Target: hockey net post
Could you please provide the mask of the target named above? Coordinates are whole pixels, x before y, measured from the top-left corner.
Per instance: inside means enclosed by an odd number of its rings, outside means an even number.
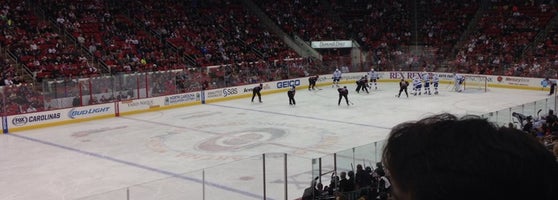
[[[487,92],[488,83],[487,85],[488,80],[487,77],[479,75],[464,75],[465,81],[464,79],[463,87],[463,91],[470,92],[468,91],[472,91]]]

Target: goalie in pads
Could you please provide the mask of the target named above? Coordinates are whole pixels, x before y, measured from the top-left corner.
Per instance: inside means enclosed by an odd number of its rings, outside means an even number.
[[[456,92],[462,92],[463,90],[463,86],[465,79],[466,78],[462,75],[454,73],[454,88]]]

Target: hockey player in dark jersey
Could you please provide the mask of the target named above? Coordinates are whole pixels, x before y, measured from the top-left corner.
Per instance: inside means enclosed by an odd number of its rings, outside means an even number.
[[[356,91],[358,93],[361,91],[359,90],[364,90],[368,93],[369,93],[368,88],[368,79],[366,75],[364,76],[360,79],[356,81],[357,86]]]
[[[252,99],[251,101],[253,102],[256,95],[258,96],[258,99],[261,104],[262,102],[261,97],[261,93],[259,92],[263,89],[263,85],[261,82],[259,85],[253,88],[253,94]]]
[[[319,77],[320,76],[317,75],[309,77],[309,85],[308,90],[315,90],[315,86],[317,81]]]
[[[288,90],[287,93],[289,100],[289,105],[296,105],[296,103],[294,98],[296,91],[296,87],[294,85],[291,87],[292,88]]]
[[[339,97],[338,102],[338,104],[339,106],[342,99],[343,98],[345,98],[347,105],[349,106],[348,94],[348,90],[346,86],[342,87],[344,88],[338,88]]]
[[[556,81],[552,80],[551,80],[547,77],[546,79],[545,77],[546,84],[549,85],[550,85],[550,91],[548,95],[549,95],[549,96],[554,94],[555,93],[555,89],[557,84]]]
[[[407,88],[409,84],[410,83],[402,78],[399,83],[400,88],[399,92],[397,96],[399,98],[402,92],[404,91],[408,99],[408,95]]]

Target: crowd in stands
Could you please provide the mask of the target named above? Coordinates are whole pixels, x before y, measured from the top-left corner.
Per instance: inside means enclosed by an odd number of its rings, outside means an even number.
[[[89,59],[80,51],[79,47],[65,39],[59,33],[56,28],[52,26],[44,19],[40,19],[25,1],[8,1],[3,6],[3,14],[5,21],[4,28],[2,32],[2,44],[17,60],[20,64],[25,65],[28,71],[33,75],[35,79],[71,77],[85,76],[97,73],[96,67],[91,64]]]
[[[510,123],[509,127],[512,127],[520,129],[531,136],[534,137],[544,145],[551,151],[552,151],[557,158],[558,162],[558,117],[554,110],[550,109],[546,114],[539,115],[539,113],[536,114],[540,116],[526,116],[522,114],[518,113],[513,113],[514,121],[520,125],[516,127],[516,124]]]
[[[87,50],[89,54],[106,65],[111,74],[139,72],[159,71],[171,69],[183,69],[185,64],[176,54],[169,49],[164,48],[162,44],[155,38],[147,33],[132,21],[129,17],[124,15],[126,8],[124,4],[117,4],[113,2],[97,1],[82,1],[78,4],[73,3],[73,1],[65,1],[61,0],[56,2],[50,1],[40,1],[42,7],[51,18],[56,21],[57,26],[61,27],[72,35],[76,40],[79,46]]]
[[[552,17],[556,15],[556,5],[551,5],[544,3],[532,3],[535,1],[500,1],[494,0],[492,4],[483,12],[482,17],[478,20],[477,29],[474,34],[471,34],[457,55],[455,64],[459,66],[465,72],[483,74],[500,74],[512,76],[529,76],[542,77],[549,76],[556,77],[556,74],[550,74],[542,69],[549,69],[557,66],[551,60],[541,59],[540,60],[525,56],[526,50],[533,42],[535,38],[546,26]],[[555,57],[552,54],[548,57]]]
[[[253,1],[261,7],[276,24],[288,33],[299,36],[305,41],[345,40],[348,38],[347,32],[341,21],[336,21],[334,20],[336,16],[331,13],[327,5],[321,1],[285,0],[263,0],[259,1]]]
[[[261,24],[261,20],[239,0],[140,1],[136,0],[110,1],[33,0],[29,1],[1,1],[1,24],[0,44],[3,48],[2,85],[24,82],[40,82],[44,79],[74,79],[82,77],[176,70],[182,71],[181,75],[172,75],[172,80],[157,82],[157,87],[176,88],[175,90],[159,90],[158,94],[166,94],[170,91],[188,91],[197,88],[209,89],[227,86],[306,76],[310,74],[330,73],[333,68],[353,65],[349,49],[320,50],[323,60],[299,57],[280,37]],[[443,63],[463,73],[542,77],[557,77],[558,60],[556,26],[550,26],[558,7],[553,1],[475,0],[442,1],[438,0],[411,1],[407,0],[386,1],[343,0],[316,1],[284,0],[246,1],[253,3],[290,37],[296,35],[308,42],[318,40],[355,40],[378,70],[412,70],[427,69],[434,71]],[[423,45],[420,52],[413,51],[412,45]],[[25,79],[25,74],[30,74],[31,78]]]
[[[162,38],[178,48],[187,56],[195,59],[197,65],[204,66],[246,62],[256,62],[260,60],[269,61],[297,56],[278,36],[269,32],[260,24],[259,19],[252,14],[237,0],[212,0],[205,1],[136,1],[137,8],[131,11],[136,19],[140,21],[150,30],[159,34]],[[166,9],[171,9],[167,12],[159,12]]]
[[[355,41],[359,43],[363,48],[371,53],[379,68],[388,68],[385,66],[390,66],[397,63],[403,63],[404,60],[397,61],[402,53],[403,46],[410,43],[412,39],[412,35],[411,31],[412,23],[411,9],[409,4],[403,0],[389,1],[368,1],[358,0],[356,1],[331,1],[334,11],[340,13],[340,17],[347,23],[347,27]]]
[[[370,166],[364,166],[360,164],[356,164],[356,172],[351,170],[339,172],[339,175],[333,173],[329,184],[325,185],[318,181],[320,177],[318,177],[312,181],[310,186],[304,190],[301,200],[335,199],[348,199],[346,200],[357,199],[375,199],[386,200],[390,197],[391,183],[386,174],[385,170],[380,162],[378,162],[374,169]]]

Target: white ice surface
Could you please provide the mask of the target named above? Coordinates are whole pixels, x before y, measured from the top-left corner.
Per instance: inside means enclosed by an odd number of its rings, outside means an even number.
[[[397,91],[395,83],[379,83],[379,89],[368,94],[356,94],[353,85],[348,85],[350,90],[349,99],[354,105],[348,106],[343,102],[338,106],[336,88],[326,87],[312,92],[299,86],[296,96],[297,106],[289,106],[287,95],[282,93],[262,96],[263,103],[251,103],[249,98],[216,103],[86,122],[0,135],[0,200],[17,200],[40,199],[44,200],[73,199],[126,199],[129,194],[131,199],[202,199],[201,182],[204,169],[206,183],[215,184],[206,188],[206,199],[261,199],[262,194],[261,169],[258,165],[262,160],[257,158],[264,153],[285,153],[293,156],[288,165],[300,169],[299,176],[290,176],[288,199],[296,199],[309,184],[311,166],[307,160],[384,139],[392,126],[404,121],[415,120],[435,113],[448,112],[460,115],[467,114],[482,114],[545,98],[547,92],[503,89],[492,89],[488,92],[459,93],[449,92],[442,86],[439,95],[394,98]],[[268,199],[284,199],[282,185],[278,175],[269,179],[268,187],[275,187],[278,191],[268,191]],[[175,197],[175,192],[163,185],[181,187],[187,197]],[[282,170],[282,157],[270,157],[268,162]],[[161,187],[155,194],[151,189],[141,190],[149,187]],[[226,179],[234,179],[233,184],[228,184]],[[125,188],[132,188],[126,193]]]

